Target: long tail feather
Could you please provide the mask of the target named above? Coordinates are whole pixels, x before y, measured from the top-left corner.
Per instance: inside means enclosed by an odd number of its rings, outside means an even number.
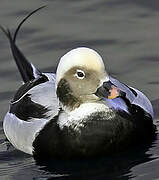
[[[39,10],[45,7],[46,6],[43,6],[33,11],[28,15],[24,18],[18,26],[15,32],[13,38],[12,36],[9,30],[10,29],[4,29],[1,25],[0,28],[2,30],[9,40],[11,49],[13,56],[18,68],[24,82],[27,82],[32,80],[36,78],[41,75],[41,72],[37,69],[36,69],[34,65],[27,60],[23,54],[19,49],[16,44],[15,45],[17,35],[20,29],[20,28],[25,21],[33,14]]]
[[[43,7],[38,7],[40,8],[36,9],[30,13],[21,21],[16,30],[14,34],[13,40],[14,44],[16,42],[16,38],[19,30],[25,21],[32,15],[41,9],[47,6],[41,6]]]

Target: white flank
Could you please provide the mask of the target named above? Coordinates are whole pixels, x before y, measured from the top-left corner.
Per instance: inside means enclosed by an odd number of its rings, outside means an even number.
[[[21,120],[15,116],[15,115],[8,112],[5,117],[3,122],[3,126],[5,134],[7,138],[12,144],[14,147],[26,153],[31,154],[33,153],[33,149],[32,144],[36,136],[36,135],[48,121],[45,119],[38,119],[30,121],[25,121]]]

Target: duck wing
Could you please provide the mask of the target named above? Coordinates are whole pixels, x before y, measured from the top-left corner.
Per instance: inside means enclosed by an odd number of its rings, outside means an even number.
[[[55,74],[49,73],[43,73],[42,76],[32,81],[28,82],[21,86],[15,95],[12,101],[11,101],[9,110],[4,119],[3,124],[4,131],[7,138],[12,144],[13,146],[22,151],[31,154],[34,152],[33,143],[36,137],[40,131],[48,122],[54,119],[59,112],[59,108],[55,90]],[[51,130],[54,131],[54,129]]]
[[[116,109],[125,110],[123,111],[129,112],[129,109],[130,111],[132,105],[140,107],[142,109],[152,117],[152,120],[154,116],[153,109],[151,103],[147,97],[140,91],[132,87],[128,86],[123,83],[122,83],[116,79],[112,77],[110,77],[110,81],[116,86],[124,92],[125,92],[126,95],[124,99],[122,98],[118,98],[110,100],[107,100],[112,106],[113,107]]]
[[[55,90],[55,74],[51,73],[43,73],[41,76],[36,79],[35,79],[24,84],[19,88],[10,104],[10,108],[9,112],[13,114],[20,119],[24,121],[32,121],[36,119],[50,119],[55,116],[58,112],[59,107],[58,106],[58,102]]]

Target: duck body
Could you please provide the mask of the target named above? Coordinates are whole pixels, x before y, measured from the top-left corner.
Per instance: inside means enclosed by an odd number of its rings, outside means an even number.
[[[71,112],[62,110],[58,105],[57,97],[55,91],[55,74],[45,74],[40,79],[45,79],[39,84],[35,82],[40,80],[38,77],[34,82],[25,83],[17,92],[10,105],[10,110],[5,116],[3,125],[6,136],[11,143],[18,149],[27,153],[32,154],[37,157],[71,157],[82,156],[87,157],[105,154],[119,151],[146,139],[151,138],[155,130],[152,121],[153,112],[152,107],[148,99],[142,93],[143,102],[151,109],[145,110],[141,107],[135,104],[128,104],[123,98],[109,99],[105,98],[101,102],[85,103]],[[130,91],[132,98],[137,98],[127,86],[121,84],[126,91]],[[34,83],[38,85],[32,87],[30,83]],[[30,85],[31,89],[26,90]],[[116,80],[113,77],[112,80]]]
[[[102,58],[98,53],[91,49],[82,47],[70,51],[61,58],[57,70],[56,74],[52,73],[41,73],[33,64],[28,61],[16,45],[16,36],[22,24],[32,13],[30,13],[19,25],[12,39],[10,32],[1,27],[2,31],[5,33],[9,40],[13,56],[20,72],[24,83],[19,89],[10,103],[9,110],[4,119],[3,126],[6,137],[12,144],[16,148],[26,153],[39,157],[73,157],[80,156],[87,157],[104,154],[111,153],[115,151],[117,152],[128,147],[129,145],[133,145],[149,139],[155,134],[155,128],[153,124],[153,111],[151,103],[145,95],[139,91],[122,83],[116,79],[107,74]]]

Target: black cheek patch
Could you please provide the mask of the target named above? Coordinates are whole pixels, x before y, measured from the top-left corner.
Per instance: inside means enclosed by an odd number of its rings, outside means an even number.
[[[73,108],[75,104],[76,105],[80,103],[79,101],[80,100],[75,97],[75,95],[74,97],[72,92],[71,90],[68,82],[66,81],[68,80],[63,79],[62,78],[58,84],[56,94],[57,92],[57,97],[59,98],[60,102],[62,102],[64,106],[67,106]]]
[[[39,104],[32,101],[31,102],[31,98],[29,94],[24,97],[18,102],[13,104],[11,104],[10,109],[10,113],[15,114],[18,118],[22,120],[27,121],[32,118],[45,118],[47,117],[46,114],[49,110],[49,109]]]

